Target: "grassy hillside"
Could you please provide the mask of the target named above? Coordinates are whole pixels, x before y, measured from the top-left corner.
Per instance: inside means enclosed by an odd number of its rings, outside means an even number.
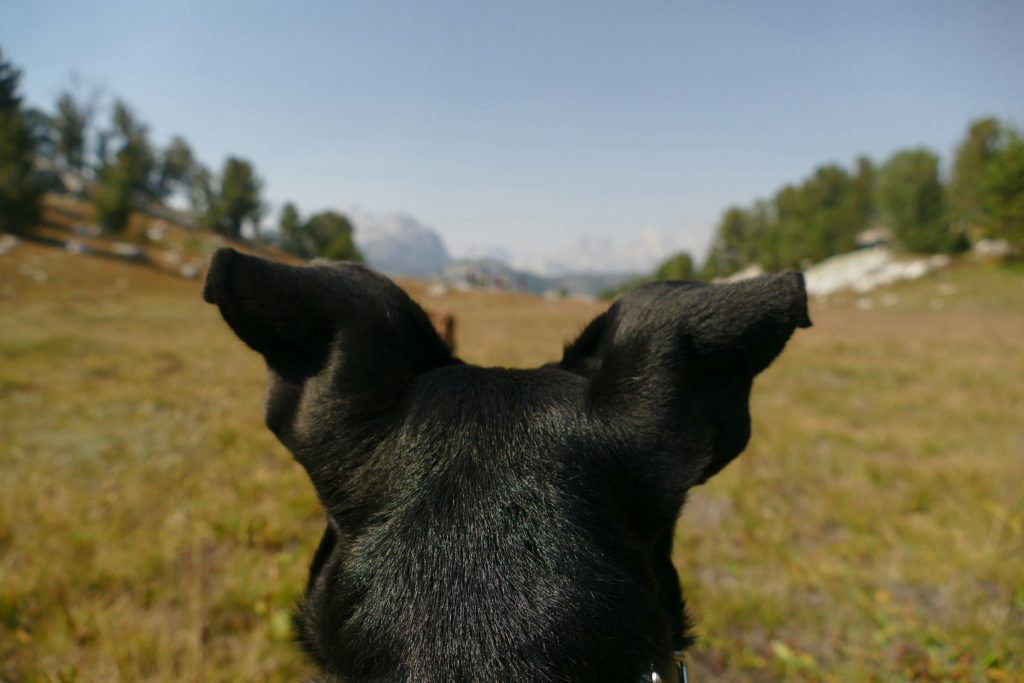
[[[758,381],[753,398],[754,438],[747,453],[709,484],[695,491],[679,525],[676,559],[703,639],[694,654],[693,679],[775,681],[1024,680],[1024,349],[1024,274],[964,265],[886,290],[867,311],[857,297],[834,297],[812,311],[816,327],[799,333],[790,348]],[[288,636],[287,611],[298,596],[322,526],[322,514],[306,476],[262,425],[263,366],[200,299],[200,284],[150,267],[24,243],[0,258],[0,681],[294,681],[308,670]],[[481,291],[430,298],[418,282],[405,286],[425,304],[455,311],[459,352],[469,362],[529,366],[558,357],[561,344],[601,309],[593,305]]]

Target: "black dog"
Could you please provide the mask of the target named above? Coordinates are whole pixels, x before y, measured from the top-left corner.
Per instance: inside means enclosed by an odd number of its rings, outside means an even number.
[[[213,260],[203,293],[242,340],[265,357],[270,372],[265,422],[307,471],[326,511],[328,525],[312,563],[305,598],[294,619],[299,640],[331,681],[676,681],[673,653],[691,644],[678,578],[671,560],[673,529],[688,489],[718,472],[741,452],[750,437],[748,399],[754,377],[779,354],[796,327],[809,326],[803,279],[797,273],[766,276],[736,284],[712,286],[688,282],[660,282],[638,288],[597,317],[565,351],[562,361],[531,370],[474,367],[452,356],[421,308],[390,280],[357,264],[287,266],[222,248]]]

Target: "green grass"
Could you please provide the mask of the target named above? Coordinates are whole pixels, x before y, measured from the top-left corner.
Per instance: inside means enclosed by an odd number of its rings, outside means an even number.
[[[694,681],[775,681],[1024,680],[1024,279],[1019,271],[962,266],[887,290],[900,300],[865,311],[855,309],[855,297],[837,297],[814,309],[815,328],[799,332],[784,356],[756,382],[753,400],[754,436],[748,452],[706,486],[694,490],[679,527],[676,558],[701,639],[691,658]],[[263,366],[199,298],[199,285],[140,268],[24,244],[0,259],[0,681],[294,681],[309,673],[288,632],[287,611],[300,594],[323,516],[305,475],[262,425]],[[414,282],[408,285],[427,305],[455,311],[460,352],[470,362],[524,366],[550,360],[600,307],[493,293],[457,294],[430,300]],[[27,263],[50,273],[43,285],[18,271]]]

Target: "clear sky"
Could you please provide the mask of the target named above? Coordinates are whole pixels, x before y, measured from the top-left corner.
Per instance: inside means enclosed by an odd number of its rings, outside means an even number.
[[[357,205],[372,212],[404,211],[439,230],[454,253],[474,245],[501,245],[513,251],[563,245],[583,236],[627,236],[646,228],[687,232],[700,244],[725,206],[764,197],[828,160],[849,164],[859,152],[881,159],[900,146],[927,144],[948,157],[969,119],[986,113],[1024,124],[1024,2],[979,0],[852,2],[655,2],[637,1],[393,2],[385,0],[290,2],[0,1],[0,45],[25,72],[24,87],[31,103],[48,108],[73,73],[128,100],[163,145],[172,133],[183,133],[204,161],[217,167],[229,153],[251,158],[264,178],[269,201],[295,200],[304,211]]]

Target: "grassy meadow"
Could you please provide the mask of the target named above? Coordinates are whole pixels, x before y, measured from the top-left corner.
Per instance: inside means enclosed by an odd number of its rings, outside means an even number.
[[[747,452],[711,483],[694,491],[678,528],[676,559],[701,640],[690,662],[693,681],[1024,681],[1024,271],[962,264],[879,294],[835,297],[812,308],[815,327],[799,332],[782,358],[757,381],[753,395],[754,437]],[[262,425],[263,365],[200,299],[200,284],[149,268],[25,242],[0,258],[0,681],[295,681],[310,671],[290,639],[287,611],[299,596],[322,526],[322,514],[306,476]],[[601,305],[489,292],[456,293],[433,299],[419,283],[404,283],[423,304],[456,313],[458,353],[470,362],[528,367],[552,359]]]

